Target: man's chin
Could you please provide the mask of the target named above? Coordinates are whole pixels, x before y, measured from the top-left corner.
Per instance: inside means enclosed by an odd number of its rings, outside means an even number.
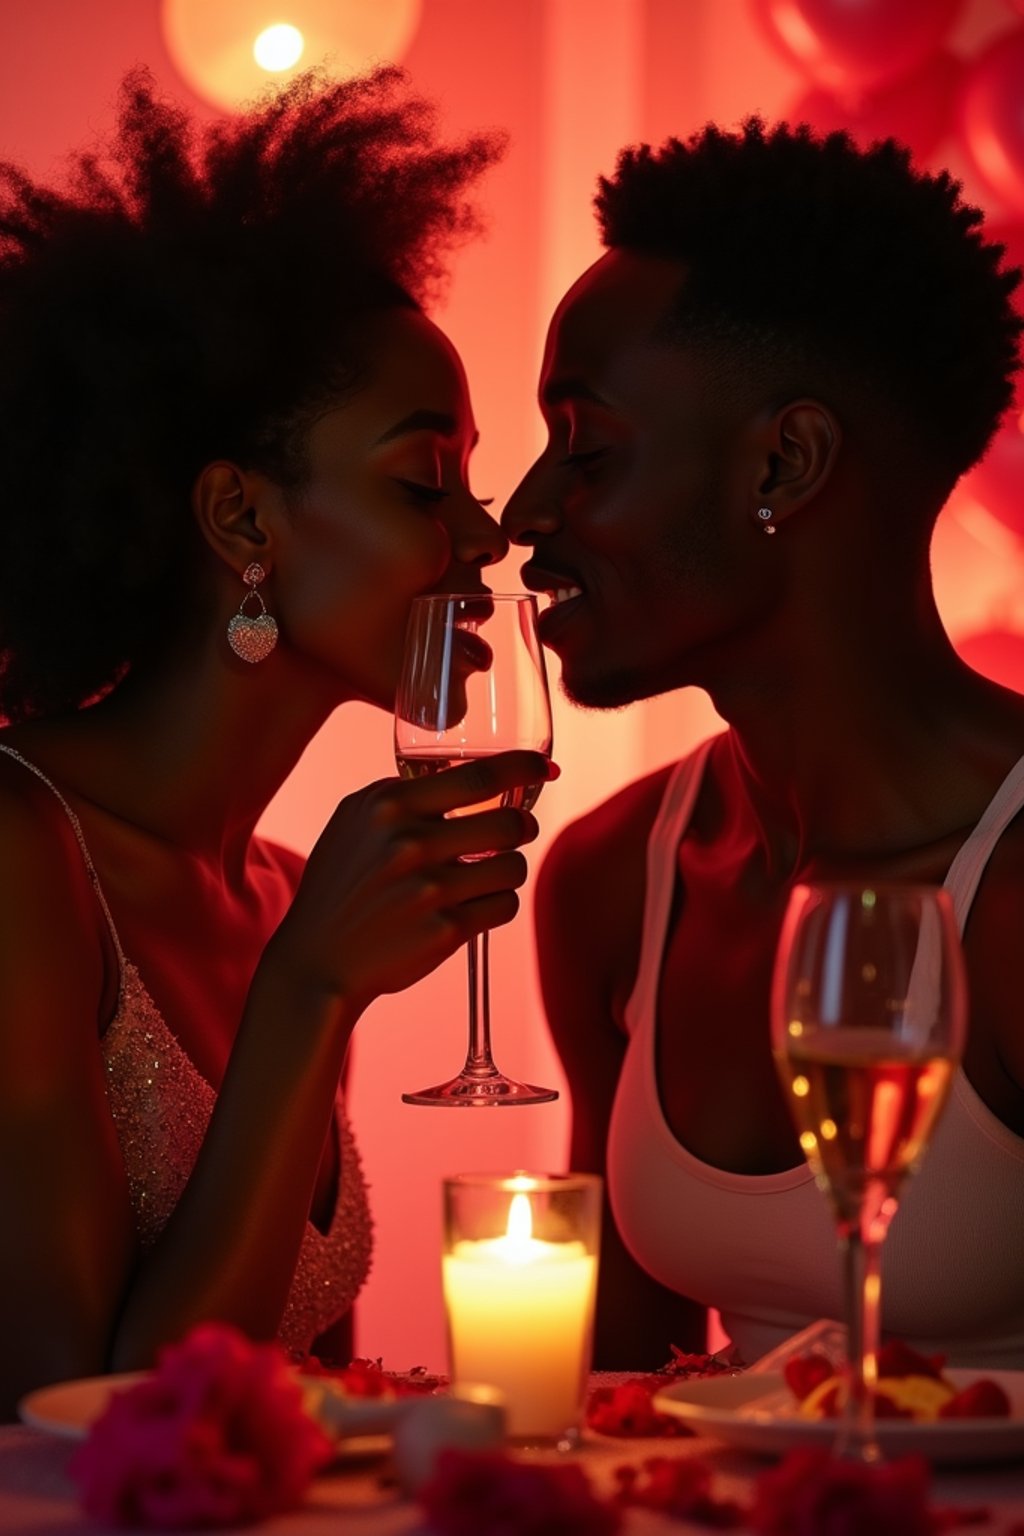
[[[579,708],[595,711],[610,711],[624,709],[634,702],[650,696],[659,690],[652,689],[638,678],[618,676],[584,677],[568,675],[564,670],[561,679],[561,691],[571,704]]]

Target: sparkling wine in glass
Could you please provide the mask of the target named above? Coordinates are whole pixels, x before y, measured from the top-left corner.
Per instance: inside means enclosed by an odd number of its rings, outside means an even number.
[[[472,759],[519,747],[550,755],[552,740],[551,708],[542,648],[537,635],[537,602],[532,593],[431,595],[413,600],[396,703],[395,754],[400,775],[410,778],[442,772]],[[469,1002],[469,1045],[463,1070],[447,1082],[402,1096],[405,1102],[418,1105],[458,1107],[515,1106],[556,1100],[558,1091],[517,1082],[498,1070],[492,1058],[489,1012],[488,935],[486,931],[468,942]],[[474,814],[503,805],[528,810],[535,804],[543,785],[521,786],[452,814]]]
[[[847,1338],[846,1383],[837,1454],[867,1462],[881,1459],[873,1421],[880,1325],[880,1255],[905,1179],[917,1169],[940,1114],[964,1045],[967,1007],[964,962],[950,896],[939,887],[864,883],[802,884],[793,890],[783,925],[774,972],[772,999],[772,1050],[802,1148],[835,1218],[843,1267]]]

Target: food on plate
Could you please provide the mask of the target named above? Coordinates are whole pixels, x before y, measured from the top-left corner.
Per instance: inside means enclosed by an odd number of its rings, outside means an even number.
[[[404,1372],[385,1371],[381,1359],[356,1358],[344,1367],[327,1367],[312,1359],[303,1362],[300,1373],[306,1378],[313,1378],[350,1398],[392,1398],[431,1394],[447,1389],[448,1377],[428,1373],[424,1367],[416,1367]]]
[[[654,1395],[672,1382],[733,1372],[734,1368],[713,1353],[685,1353],[671,1344],[672,1359],[658,1371],[627,1379],[615,1385],[597,1386],[589,1393],[585,1415],[587,1426],[598,1433],[621,1437],[652,1437],[685,1435],[691,1433],[679,1420],[656,1409],[653,1402]]]
[[[1012,1407],[1000,1384],[983,1376],[960,1389],[944,1372],[945,1358],[941,1355],[925,1356],[898,1339],[884,1344],[878,1353],[878,1378],[875,1390],[875,1417],[909,1419],[921,1422],[948,1419],[1009,1416]],[[846,1391],[843,1377],[824,1354],[814,1351],[791,1358],[784,1367],[785,1382],[798,1400],[800,1416],[812,1419],[834,1418],[842,1409]]]
[[[337,1440],[357,1437],[390,1435],[397,1421],[400,1411],[410,1398],[421,1398],[444,1392],[448,1385],[447,1378],[428,1374],[421,1366],[406,1372],[384,1371],[381,1360],[356,1359],[344,1368],[328,1368],[313,1361],[303,1362],[300,1377],[304,1390],[306,1411]]]
[[[721,1374],[734,1374],[738,1368],[724,1359],[716,1353],[684,1352],[674,1345],[670,1345],[671,1358],[655,1375],[666,1380],[684,1380],[693,1377],[703,1377]]]

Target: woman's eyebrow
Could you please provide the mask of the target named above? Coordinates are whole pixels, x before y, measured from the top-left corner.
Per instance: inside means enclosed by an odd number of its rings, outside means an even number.
[[[455,417],[447,413],[426,409],[418,409],[403,418],[383,433],[377,441],[381,444],[392,440],[399,436],[419,431],[429,431],[445,437],[455,437],[457,430]]]

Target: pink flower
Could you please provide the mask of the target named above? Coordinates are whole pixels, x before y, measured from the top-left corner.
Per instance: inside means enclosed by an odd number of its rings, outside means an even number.
[[[302,1407],[302,1391],[277,1344],[252,1344],[236,1329],[216,1322],[197,1326],[184,1341],[161,1351],[156,1371],[140,1383],[115,1393],[70,1466],[86,1513],[115,1524],[155,1527],[212,1527],[251,1521],[291,1507],[301,1500],[311,1475],[331,1457],[331,1443]]]
[[[935,1528],[928,1501],[929,1471],[922,1458],[907,1458],[874,1467],[831,1458],[826,1450],[800,1449],[791,1452],[779,1465],[759,1476],[749,1521],[759,1536],[860,1536],[867,1531],[873,1536],[931,1536]]]
[[[596,1498],[580,1465],[530,1465],[516,1462],[503,1453],[471,1452],[450,1448],[440,1454],[434,1474],[417,1495],[432,1528],[440,1536],[615,1536],[622,1518],[618,1510]]]

